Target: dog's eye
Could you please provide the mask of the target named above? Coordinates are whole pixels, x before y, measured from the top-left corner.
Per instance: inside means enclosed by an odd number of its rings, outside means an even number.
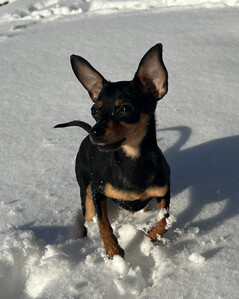
[[[100,112],[96,105],[93,105],[91,109],[91,113],[93,117],[96,121],[100,118]]]
[[[119,109],[119,112],[122,113],[126,114],[127,113],[131,112],[133,109],[133,107],[131,105],[127,104],[122,104]]]

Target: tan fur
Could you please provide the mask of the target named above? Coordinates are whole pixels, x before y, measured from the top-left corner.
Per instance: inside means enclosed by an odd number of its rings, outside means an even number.
[[[167,186],[159,187],[150,187],[139,193],[130,191],[122,190],[120,190],[114,187],[110,184],[106,184],[104,192],[107,197],[112,198],[118,200],[126,201],[143,200],[154,197],[163,197],[166,193],[168,189],[168,187]]]
[[[123,103],[123,100],[118,99],[117,101],[116,99],[115,106],[118,107]]]
[[[86,212],[85,217],[85,221],[88,222],[92,221],[92,220],[95,215],[95,209],[94,204],[92,200],[91,189],[91,184],[89,184],[86,190],[86,199],[85,206]]]
[[[125,139],[125,140],[122,145],[122,147],[127,156],[131,157],[132,158],[136,158],[140,156],[140,146],[142,141],[145,136],[147,131],[148,115],[142,113],[140,117],[140,119],[138,123],[132,124],[125,123],[123,122],[117,123],[112,120],[110,120],[108,124],[108,128],[106,129],[103,142],[105,142],[109,144],[118,142],[119,141],[123,139]]]
[[[122,147],[124,151],[127,156],[132,158],[134,159],[139,157],[140,155],[140,146],[136,144],[134,145],[136,146],[132,145],[123,145]]]
[[[102,100],[101,102],[100,100],[98,103],[97,101],[97,106],[99,109],[102,108],[103,104]]]
[[[151,229],[147,234],[150,239],[154,242],[157,241],[158,236],[163,236],[167,231],[167,229],[165,228],[167,224],[166,219],[166,217],[165,217],[159,221],[156,225],[156,226]],[[160,211],[162,209],[166,208],[166,204],[164,199],[161,200],[161,201],[157,203],[158,211]]]
[[[102,208],[102,218],[98,221],[99,229],[105,248],[107,255],[108,253],[109,258],[113,258],[115,254],[116,255],[124,256],[124,250],[120,247],[116,238],[114,234],[111,226],[108,219],[107,214],[107,204],[106,200],[105,200],[101,202]]]
[[[139,122],[135,124],[131,124],[121,123],[121,125],[127,130],[126,143],[125,141],[122,147],[127,156],[131,157],[132,158],[138,158],[140,155],[140,146],[142,141],[145,136],[147,131],[148,115],[144,114],[141,114]]]

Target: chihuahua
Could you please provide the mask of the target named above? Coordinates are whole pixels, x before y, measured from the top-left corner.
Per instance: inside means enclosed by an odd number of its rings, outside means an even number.
[[[74,74],[88,92],[94,104],[91,109],[91,113],[96,122],[93,127],[84,122],[74,121],[57,125],[56,127],[80,126],[90,134],[82,142],[76,158],[75,170],[80,189],[83,216],[85,222],[90,222],[96,214],[100,233],[107,254],[111,259],[116,255],[124,256],[124,251],[119,245],[109,221],[107,213],[107,198],[111,199],[118,205],[132,212],[147,208],[149,201],[154,197],[157,202],[157,207],[163,214],[154,227],[147,232],[147,236],[154,242],[167,231],[167,218],[169,214],[170,192],[170,168],[157,143],[155,120],[154,114],[158,100],[162,99],[168,90],[168,74],[162,58],[162,44],[156,44],[142,58],[132,81],[111,82],[106,80],[88,61],[77,55],[71,55],[71,63]],[[87,232],[85,227],[85,236]]]

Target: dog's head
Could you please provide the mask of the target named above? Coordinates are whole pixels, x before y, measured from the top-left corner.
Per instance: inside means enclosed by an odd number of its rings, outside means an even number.
[[[71,56],[71,62],[73,70],[76,76],[89,93],[94,104],[91,109],[92,115],[96,121],[90,133],[90,139],[101,151],[113,151],[122,147],[129,156],[137,157],[139,150],[139,146],[147,132],[147,130],[151,117],[154,113],[157,101],[163,98],[168,89],[168,74],[162,58],[162,44],[157,44],[148,51],[141,60],[133,80],[129,81],[109,82],[82,57],[74,55]]]

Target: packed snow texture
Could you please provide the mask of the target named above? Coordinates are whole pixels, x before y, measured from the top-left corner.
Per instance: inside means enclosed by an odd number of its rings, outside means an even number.
[[[0,299],[49,298],[53,299],[88,298],[239,298],[238,218],[239,144],[238,130],[239,126],[238,84],[239,64],[239,1],[233,0],[184,1],[174,0],[163,1],[51,0],[38,1],[26,0],[10,0],[8,4],[0,6],[0,53],[1,57],[0,86],[1,101],[0,118],[0,166]],[[55,130],[51,128],[57,123],[78,119],[94,124],[90,114],[91,100],[74,76],[69,63],[69,56],[74,53],[84,57],[107,78],[113,81],[132,79],[141,58],[149,48],[160,41],[164,46],[164,60],[169,73],[169,92],[159,104],[156,112],[158,144],[163,150],[172,170],[172,183],[171,216],[168,221],[169,232],[154,244],[144,234],[162,215],[157,212],[155,203],[150,203],[149,212],[132,213],[120,209],[109,202],[109,215],[112,226],[120,244],[126,251],[125,259],[117,256],[111,261],[106,256],[95,219],[87,224],[88,236],[74,241],[72,232],[83,234],[72,226],[75,217],[81,222],[79,189],[74,175],[74,161],[79,145],[86,133],[78,128]]]

